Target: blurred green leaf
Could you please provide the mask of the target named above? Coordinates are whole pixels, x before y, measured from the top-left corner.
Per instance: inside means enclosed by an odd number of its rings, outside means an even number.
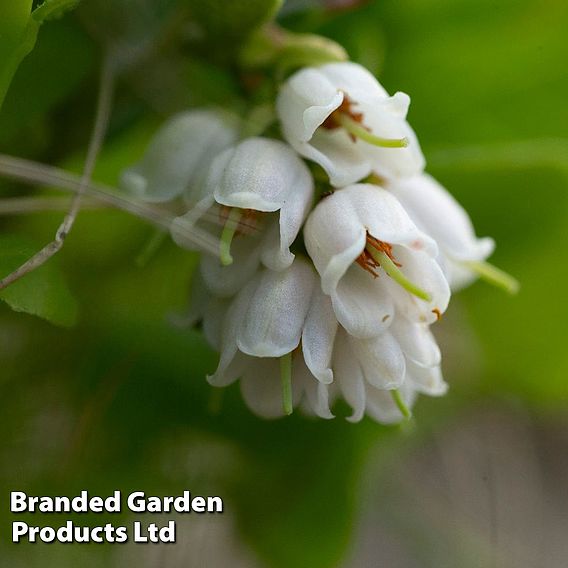
[[[35,49],[21,64],[0,111],[0,144],[7,152],[14,136],[28,127],[37,125],[38,119],[42,117],[58,103],[73,92],[81,83],[93,68],[94,60],[94,46],[82,30],[72,21],[66,19],[59,22],[53,22],[41,29]]]
[[[39,23],[53,19],[59,18],[67,12],[75,8],[79,4],[80,0],[46,0],[32,12],[32,17]]]
[[[1,107],[15,72],[23,59],[34,47],[39,29],[42,23],[47,20],[59,17],[77,4],[80,0],[47,0],[31,13],[32,0],[13,0],[5,3],[0,7],[0,107]]]
[[[16,311],[23,312],[40,317],[58,325],[70,326],[75,323],[77,316],[77,304],[57,266],[52,261],[35,270],[0,292],[0,298]],[[2,277],[6,276],[37,252],[38,248],[23,238],[13,235],[1,235],[0,240],[0,272]]]
[[[22,59],[26,56],[33,47],[39,25],[36,21],[30,19],[32,0],[14,0],[9,2],[3,2],[0,8],[0,106],[1,106],[13,76]]]

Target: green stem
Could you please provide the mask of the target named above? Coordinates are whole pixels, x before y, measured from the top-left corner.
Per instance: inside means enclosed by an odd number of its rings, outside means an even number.
[[[487,262],[481,261],[462,261],[460,264],[476,273],[481,278],[487,282],[511,294],[515,294],[519,291],[520,285],[516,279],[507,273]]]
[[[282,384],[282,396],[283,410],[286,415],[291,415],[293,411],[292,384],[292,354],[288,353],[280,358],[281,386]]]
[[[426,292],[410,281],[406,277],[403,273],[385,253],[370,246],[366,249],[380,265],[389,276],[402,287],[410,293],[423,300],[428,302],[431,301],[431,296]]]
[[[363,126],[346,114],[342,112],[338,112],[334,117],[341,126],[350,134],[368,143],[378,147],[387,148],[404,148],[408,146],[408,140],[406,137],[399,139],[391,139],[379,137],[374,135],[364,128]]]
[[[390,391],[394,402],[404,418],[408,420],[413,416],[410,410],[404,402],[398,389]]]
[[[237,230],[240,218],[242,214],[240,209],[236,208],[232,208],[227,218],[221,235],[220,244],[220,258],[222,266],[227,266],[232,264],[233,258],[230,251],[231,247],[231,244]]]
[[[141,268],[145,267],[167,238],[168,234],[160,229],[155,229],[151,236],[145,244],[143,248],[135,259],[135,264]]]

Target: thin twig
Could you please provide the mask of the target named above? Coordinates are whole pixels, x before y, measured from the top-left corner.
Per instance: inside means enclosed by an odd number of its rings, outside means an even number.
[[[68,211],[72,200],[68,197],[16,197],[0,199],[0,215],[24,214],[57,211]],[[98,209],[108,207],[108,205],[99,202],[91,198],[87,199],[83,198],[82,209]]]
[[[81,178],[67,171],[51,166],[7,155],[0,154],[0,175],[21,181],[53,187],[77,193],[81,186]],[[82,185],[86,194],[102,202],[152,223],[157,227],[169,231],[172,223],[177,216],[166,210],[117,194],[115,188],[101,183],[92,182]],[[202,250],[215,256],[219,255],[219,242],[209,234],[193,226],[188,228],[184,235],[189,241]]]
[[[81,205],[81,200],[86,186],[89,182],[105,135],[111,110],[114,87],[114,74],[111,57],[107,55],[103,62],[99,90],[97,98],[97,107],[94,126],[90,139],[84,169],[79,188],[73,199],[68,212],[56,232],[54,240],[44,247],[22,265],[0,281],[0,290],[4,289],[27,274],[38,268],[60,251],[68,234],[72,229]]]

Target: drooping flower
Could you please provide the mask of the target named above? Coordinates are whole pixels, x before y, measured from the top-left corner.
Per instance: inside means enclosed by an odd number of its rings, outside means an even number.
[[[183,237],[187,228],[193,226],[202,218],[213,215],[220,226],[220,261],[212,256],[204,260],[201,273],[215,293],[226,296],[236,293],[255,271],[261,261],[266,266],[276,270],[281,270],[291,265],[295,256],[290,251],[290,246],[296,238],[307,215],[313,199],[313,180],[307,167],[289,146],[279,141],[263,138],[250,138],[224,151],[216,158],[211,166],[205,189],[198,203],[184,215],[175,220],[171,230],[174,240],[181,246],[192,249],[194,245]]]
[[[330,364],[336,328],[324,303],[318,301],[319,291],[316,274],[309,262],[299,257],[287,268],[281,271],[263,269],[236,297],[227,311],[220,340],[221,357],[216,372],[208,378],[213,386],[225,386],[239,379],[244,399],[254,412],[264,417],[275,417],[290,413],[292,409],[303,401],[317,416],[330,418],[328,385],[333,379]]]
[[[255,413],[266,418],[274,418],[289,414],[295,406],[319,417],[331,418],[330,405],[341,396],[353,408],[352,421],[359,421],[365,413],[381,423],[399,422],[408,416],[418,393],[440,396],[447,389],[440,368],[441,354],[427,324],[415,323],[396,313],[389,328],[370,338],[359,338],[351,335],[337,323],[330,297],[323,293],[313,265],[299,256],[289,268],[278,272],[263,268],[231,301],[214,297],[198,282],[194,304],[208,340],[221,354],[218,368],[208,381],[214,386],[223,387],[239,380],[244,400]]]
[[[388,330],[371,339],[359,339],[348,335],[343,329],[337,334],[333,360],[336,389],[352,408],[353,413],[349,420],[355,422],[359,421],[366,413],[379,422],[387,424],[399,422],[410,416],[410,411],[418,394],[423,393],[432,396],[440,396],[446,392],[447,386],[443,379],[440,367],[440,354],[436,343],[427,325],[412,323],[400,316],[396,316],[394,321]]]
[[[415,175],[423,170],[425,162],[416,137],[406,120],[410,100],[407,94],[398,92],[391,97],[371,73],[361,66],[350,62],[328,64],[315,68],[304,68],[292,76],[282,88],[277,100],[277,109],[286,140],[303,156],[318,163],[327,173],[333,186],[340,187],[359,181],[373,172],[384,178],[401,177]]]
[[[330,296],[337,319],[350,335],[360,338],[375,337],[390,325],[396,310],[411,320],[421,323],[431,323],[437,320],[447,307],[450,295],[448,283],[436,260],[438,249],[434,240],[418,229],[397,199],[385,189],[370,184],[357,184],[335,192],[320,201],[307,220],[304,231],[306,248],[321,278],[323,292]]]
[[[238,137],[237,120],[226,113],[210,110],[192,110],[173,116],[161,127],[152,139],[141,161],[123,172],[121,179],[122,188],[137,197],[149,202],[164,202],[182,196],[191,201],[193,193],[200,193],[207,177],[211,163],[218,154],[236,141]]]
[[[470,218],[466,211],[444,187],[428,174],[388,181],[387,189],[392,192],[404,207],[418,227],[428,234],[437,242],[440,253],[438,259],[453,289],[458,289],[468,284],[479,275],[472,267],[477,263],[484,262],[493,251],[495,244],[492,238],[477,238]]]

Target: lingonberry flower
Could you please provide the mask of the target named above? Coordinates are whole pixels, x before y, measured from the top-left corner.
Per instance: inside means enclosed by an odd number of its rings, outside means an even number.
[[[334,352],[333,365],[336,389],[354,411],[349,420],[355,422],[361,420],[366,413],[379,422],[387,424],[397,422],[410,417],[410,410],[419,392],[433,396],[439,396],[445,393],[447,386],[443,379],[439,363],[439,353],[436,343],[425,325],[410,323],[398,315],[390,329],[374,338],[366,339],[357,339],[342,330],[337,335]],[[407,326],[412,326],[412,330],[408,333]]]
[[[325,298],[321,298],[316,273],[309,262],[299,257],[287,268],[281,271],[263,270],[243,288],[233,301],[224,320],[221,341],[221,355],[217,371],[208,378],[213,386],[225,386],[240,378],[243,396],[248,405],[261,416],[274,417],[289,413],[303,399],[318,416],[330,418],[327,384],[334,379],[329,368],[336,329],[329,318],[330,310],[325,314]]]
[[[323,292],[330,296],[337,319],[350,335],[361,338],[375,337],[389,326],[396,310],[414,322],[431,323],[437,320],[447,307],[450,295],[448,283],[436,260],[438,248],[434,240],[418,229],[398,200],[385,189],[369,184],[356,184],[340,190],[322,199],[309,216],[304,231],[306,248],[320,276]]]
[[[219,239],[219,260],[211,256],[205,259],[202,268],[202,275],[215,292],[221,295],[230,295],[239,290],[257,268],[260,261],[266,266],[275,270],[282,270],[292,263],[294,256],[290,251],[290,246],[296,238],[313,202],[313,180],[307,167],[291,148],[283,142],[265,138],[256,137],[247,139],[221,153],[212,163],[205,189],[196,205],[185,214],[174,221],[171,232],[174,239],[181,247],[194,248],[184,237],[187,229],[202,219],[214,217]],[[224,266],[229,269],[220,272]]]
[[[164,202],[182,196],[191,201],[193,193],[201,191],[212,161],[218,154],[236,141],[238,136],[237,121],[231,115],[211,110],[194,110],[181,113],[168,120],[158,131],[152,139],[143,157],[140,162],[124,171],[121,177],[121,185],[124,190],[148,202]]]
[[[391,97],[371,73],[361,66],[350,62],[328,64],[315,68],[304,68],[292,76],[281,89],[277,101],[277,110],[286,140],[303,156],[319,164],[327,173],[333,186],[340,187],[357,182],[373,172],[385,178],[410,176],[423,171],[425,162],[416,137],[406,120],[410,100],[407,94],[399,92]]]
[[[438,259],[453,289],[458,289],[468,284],[478,276],[476,266],[485,261],[494,249],[494,241],[490,238],[477,238],[469,215],[453,196],[430,175],[423,174],[409,178],[392,180],[386,186],[401,203],[417,225],[437,242],[440,252]]]

